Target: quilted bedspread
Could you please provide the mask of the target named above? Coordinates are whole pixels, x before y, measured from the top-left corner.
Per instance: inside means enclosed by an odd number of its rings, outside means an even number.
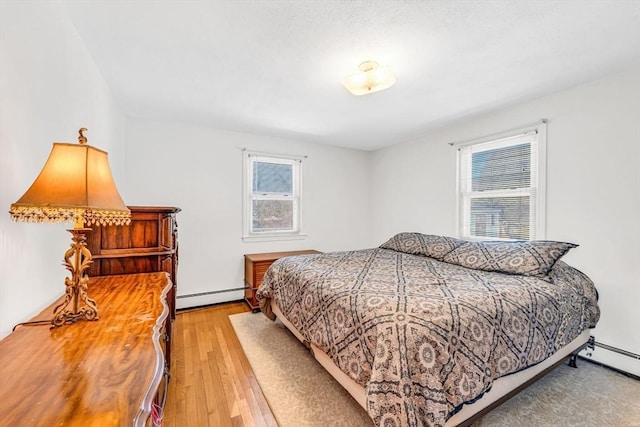
[[[284,258],[275,262],[265,275],[257,297],[265,302],[273,299],[284,315],[305,337],[328,355],[338,367],[367,390],[367,411],[377,426],[441,426],[466,402],[471,402],[489,389],[494,379],[518,371],[542,361],[570,342],[586,328],[594,327],[599,317],[596,288],[584,274],[559,260],[545,279],[476,270],[442,262],[428,257],[377,248],[363,250]]]

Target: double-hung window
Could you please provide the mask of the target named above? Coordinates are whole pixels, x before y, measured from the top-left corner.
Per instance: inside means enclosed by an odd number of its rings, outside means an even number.
[[[245,152],[244,167],[245,184],[244,197],[244,241],[267,239],[286,239],[303,237],[300,232],[300,217],[301,159]]]
[[[546,126],[544,122],[530,128],[458,145],[458,234],[463,238],[474,240],[525,240],[544,239],[545,229],[545,176]]]

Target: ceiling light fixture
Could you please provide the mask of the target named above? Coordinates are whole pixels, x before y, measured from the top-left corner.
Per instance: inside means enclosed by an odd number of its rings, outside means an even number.
[[[354,95],[362,95],[384,90],[394,85],[396,81],[395,77],[389,67],[381,67],[376,61],[365,61],[359,65],[360,72],[347,76],[343,81],[344,86]]]

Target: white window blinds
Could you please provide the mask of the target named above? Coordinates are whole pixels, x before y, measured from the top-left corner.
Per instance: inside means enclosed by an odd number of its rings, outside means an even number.
[[[470,239],[527,240],[544,238],[544,189],[540,184],[545,182],[540,177],[541,166],[540,139],[540,129],[536,129],[499,139],[459,147],[458,164],[458,174],[459,236]]]

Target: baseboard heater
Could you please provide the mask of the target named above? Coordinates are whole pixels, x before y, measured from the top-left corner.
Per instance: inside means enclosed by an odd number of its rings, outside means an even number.
[[[613,353],[628,357],[635,360],[640,360],[640,355],[632,352],[602,343],[595,340],[595,337],[591,336],[592,345],[588,346],[587,350],[586,357],[578,356],[582,359],[595,364],[606,367],[626,376],[627,376],[640,381],[640,377],[632,373],[622,369],[620,369],[608,363],[592,359],[592,350],[598,347]]]
[[[626,350],[615,347],[596,341],[595,341],[594,345],[601,348],[632,358],[638,360],[640,360],[640,354],[633,353]]]
[[[235,288],[220,290],[210,291],[192,294],[178,295],[175,299],[180,299],[187,298],[204,296],[236,291],[242,291],[246,288],[243,287],[239,287],[241,288]]]

